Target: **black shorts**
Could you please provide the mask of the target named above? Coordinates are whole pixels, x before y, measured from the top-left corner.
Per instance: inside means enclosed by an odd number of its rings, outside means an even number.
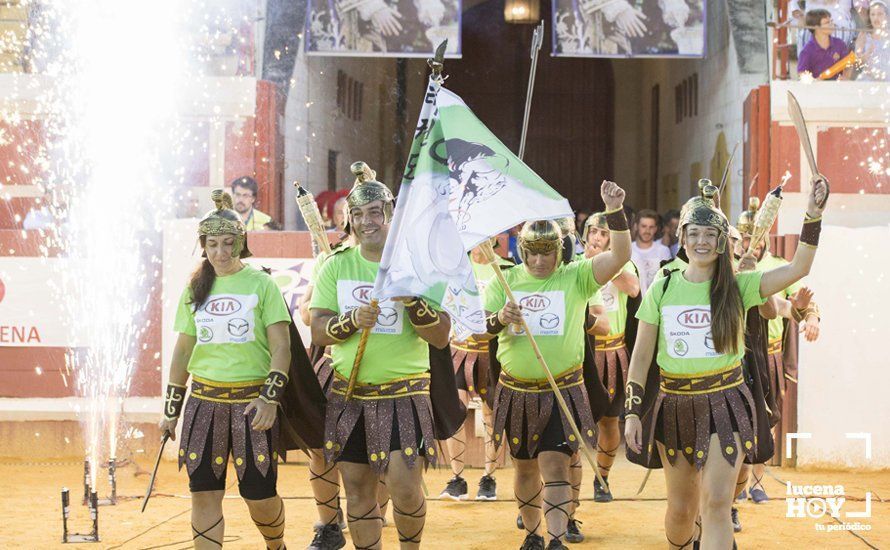
[[[533,456],[530,457],[525,444],[521,445],[516,455],[511,452],[511,456],[516,459],[536,459],[540,453],[546,451],[553,451],[562,453],[569,456],[574,454],[567,439],[562,423],[561,414],[558,402],[554,398],[552,411],[547,424],[541,435],[541,440],[536,449]],[[526,423],[523,421],[522,433],[519,437],[524,443],[528,437]],[[510,423],[508,422],[506,427],[507,437],[511,439],[514,435],[510,433]],[[575,418],[576,424],[580,425],[579,419]]]
[[[238,483],[239,493],[245,500],[263,500],[277,495],[277,460],[273,460],[266,475],[262,475],[255,465],[251,440],[249,433],[245,433],[247,465],[244,474]],[[212,469],[211,464],[213,457],[212,449],[213,437],[213,427],[211,423],[201,463],[189,476],[189,487],[191,492],[221,491],[226,489],[227,468],[218,480]],[[270,449],[272,448],[271,430],[267,430],[265,435]],[[250,430],[251,415],[245,425],[246,430]],[[231,453],[231,439],[227,453]]]
[[[364,415],[361,414],[358,419],[340,454],[335,458],[335,462],[345,462],[361,464],[370,464],[368,456],[366,432]],[[389,452],[401,450],[400,435],[397,417],[395,413],[392,418],[392,428],[389,448]],[[415,429],[416,437],[415,447],[418,455],[425,456],[425,448],[422,435],[419,428],[420,424],[417,413],[414,412]]]

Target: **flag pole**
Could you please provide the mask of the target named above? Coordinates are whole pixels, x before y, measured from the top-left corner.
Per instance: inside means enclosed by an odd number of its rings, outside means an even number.
[[[560,408],[571,428],[574,435],[579,442],[579,449],[593,469],[596,477],[602,486],[606,486],[591,450],[582,436],[573,416],[570,412],[552,373],[543,356],[528,326],[524,317],[521,321],[521,326],[531,345],[535,355],[546,375],[548,382]],[[495,253],[490,241],[487,241],[481,245],[481,249],[493,268],[496,278],[504,290],[508,301],[512,303],[517,303],[511,290],[496,259]]]
[[[357,381],[360,366],[367,344],[371,329],[363,329],[357,349],[349,379],[345,397],[348,400],[352,397]],[[432,77],[441,84],[442,80],[441,74],[444,68],[444,57],[447,46],[447,38],[437,48],[434,57],[427,60],[432,73]],[[370,306],[376,308],[379,302],[375,297],[370,300]]]
[[[542,20],[535,29],[533,34],[530,54],[531,60],[529,79],[527,87],[527,94],[525,103],[521,137],[518,155],[520,159],[523,159],[526,145],[527,132],[529,123],[531,104],[533,95],[536,72],[538,57],[543,43],[544,31],[544,21]]]

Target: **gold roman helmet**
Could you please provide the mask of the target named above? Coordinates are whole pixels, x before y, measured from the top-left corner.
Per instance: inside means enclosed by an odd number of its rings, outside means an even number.
[[[222,189],[216,189],[211,192],[211,196],[216,208],[210,211],[200,220],[198,232],[202,248],[205,248],[206,236],[232,235],[236,237],[233,249],[233,255],[243,259],[252,255],[247,246],[245,226],[240,216],[233,208],[233,201],[231,195]]]
[[[554,221],[548,220],[539,220],[525,223],[522,228],[519,234],[519,254],[524,263],[526,260],[526,254],[530,253],[537,254],[548,254],[555,251],[557,256],[556,266],[560,265],[562,261],[563,249],[562,242],[563,236],[558,224]]]
[[[717,187],[712,184],[710,180],[702,179],[699,183],[700,195],[690,199],[682,206],[678,228],[678,233],[681,247],[685,244],[684,229],[689,224],[708,226],[718,229],[718,239],[717,252],[721,254],[725,253],[729,229],[729,223],[723,212],[716,207],[716,196],[718,192]]]
[[[593,212],[585,221],[582,238],[585,243],[589,237],[589,230],[593,227],[600,229],[609,230],[609,227],[604,212]]]
[[[346,197],[346,205],[347,215],[344,230],[347,234],[351,233],[349,220],[351,210],[356,207],[360,207],[377,200],[382,201],[384,205],[385,220],[386,224],[392,219],[394,198],[390,190],[382,183],[376,180],[376,172],[369,167],[365,162],[359,161],[351,165],[350,170],[356,177],[352,190]]]
[[[739,215],[736,226],[741,234],[747,236],[751,236],[753,233],[755,217],[760,205],[760,201],[758,197],[752,195],[749,199],[748,208]]]

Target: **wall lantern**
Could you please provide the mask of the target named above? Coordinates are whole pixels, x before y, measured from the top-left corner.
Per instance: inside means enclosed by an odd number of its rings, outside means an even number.
[[[538,24],[540,17],[540,0],[505,0],[504,16],[507,23],[520,24]]]

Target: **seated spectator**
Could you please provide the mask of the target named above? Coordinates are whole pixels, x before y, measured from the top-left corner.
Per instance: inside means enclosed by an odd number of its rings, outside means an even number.
[[[870,30],[861,33],[856,42],[856,51],[863,68],[857,80],[876,81],[890,81],[890,28],[887,21],[888,5],[885,0],[872,0],[868,10],[868,25]]]
[[[813,36],[800,53],[798,59],[798,74],[808,73],[814,78],[818,78],[821,73],[835,64],[849,53],[849,49],[844,41],[833,36],[834,26],[831,13],[826,10],[819,9],[806,12],[806,23]],[[831,80],[837,79],[842,76],[848,79],[852,72],[852,68],[848,68],[838,75],[834,76]]]
[[[271,217],[255,208],[258,194],[258,186],[256,181],[251,177],[245,176],[232,181],[232,191],[234,208],[241,217],[248,231],[264,230],[266,225],[271,221]]]

